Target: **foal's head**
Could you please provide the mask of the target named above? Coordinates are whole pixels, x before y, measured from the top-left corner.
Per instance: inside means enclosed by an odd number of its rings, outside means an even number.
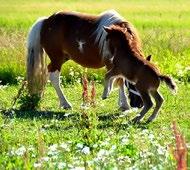
[[[141,43],[137,32],[133,26],[132,25],[132,24],[127,23],[123,23],[125,24],[121,26],[117,25],[112,25],[108,27],[104,27],[104,29],[107,33],[106,39],[108,46],[109,49],[112,55],[115,55],[118,48],[119,49],[120,47],[120,51],[121,53],[122,49],[126,51],[125,52],[132,49],[134,53],[135,52],[137,53],[141,56],[143,55],[141,51]]]

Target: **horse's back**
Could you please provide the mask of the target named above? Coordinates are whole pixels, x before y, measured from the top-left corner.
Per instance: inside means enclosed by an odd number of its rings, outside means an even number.
[[[99,17],[97,16],[83,14],[72,12],[60,12],[52,15],[44,21],[43,26],[41,32],[41,43],[46,52],[49,56],[51,60],[52,60],[50,55],[56,53],[60,51],[58,55],[62,55],[67,54],[71,59],[85,67],[89,67],[96,68],[101,67],[105,64],[102,61],[97,44],[95,43],[95,39],[93,33],[96,27],[97,21]]]

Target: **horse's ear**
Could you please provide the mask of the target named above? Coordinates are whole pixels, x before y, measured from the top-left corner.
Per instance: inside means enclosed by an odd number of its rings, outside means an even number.
[[[147,56],[146,60],[149,61],[151,60],[151,55]]]
[[[109,27],[103,26],[104,30],[108,33],[109,33],[113,30]]]

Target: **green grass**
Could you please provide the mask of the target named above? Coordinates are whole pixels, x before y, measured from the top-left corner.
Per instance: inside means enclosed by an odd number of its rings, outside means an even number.
[[[186,1],[179,0],[174,2],[169,0],[165,1],[150,1],[148,0],[144,1],[140,0],[127,2],[114,0],[110,1],[69,1],[44,1],[40,2],[35,0],[25,1],[20,0],[18,1],[8,1],[0,1],[0,51],[0,78],[4,84],[8,83],[13,84],[16,82],[15,76],[25,76],[25,68],[26,38],[29,29],[36,19],[41,16],[49,16],[56,11],[65,10],[79,11],[94,14],[98,14],[107,9],[116,9],[123,17],[132,22],[139,32],[141,38],[143,43],[143,49],[146,55],[152,54],[154,63],[155,61],[163,72],[170,74],[179,79],[189,79],[190,73],[184,72],[184,71],[190,62],[190,52],[189,48],[190,42],[190,34],[189,30],[190,18],[190,2],[186,0]],[[69,79],[68,69],[72,66],[76,67],[82,73],[83,69],[72,62],[68,64],[66,63],[63,67],[62,72],[66,79]],[[97,77],[100,81],[105,70],[96,71],[92,70],[91,72],[96,72],[99,76]],[[178,75],[179,69],[182,74]]]
[[[164,96],[165,100],[164,104],[156,121],[147,126],[137,127],[128,125],[129,121],[140,111],[134,111],[127,113],[123,113],[118,110],[117,101],[117,92],[113,91],[110,97],[106,100],[102,101],[100,97],[102,92],[102,85],[96,84],[97,95],[96,100],[97,104],[95,108],[90,108],[86,110],[81,109],[82,99],[82,88],[80,84],[76,84],[69,87],[64,88],[65,93],[68,97],[69,101],[73,104],[73,111],[59,110],[57,97],[53,88],[48,84],[39,111],[23,111],[19,110],[19,104],[16,105],[16,109],[10,110],[11,104],[18,91],[18,86],[9,86],[1,89],[1,95],[4,97],[0,104],[3,106],[2,115],[0,119],[1,125],[1,150],[0,152],[1,156],[0,160],[2,167],[10,165],[9,169],[16,167],[26,168],[26,166],[32,167],[36,166],[36,163],[40,163],[44,168],[53,169],[53,167],[57,167],[60,162],[64,162],[67,170],[70,164],[75,167],[83,167],[86,161],[89,167],[94,168],[112,169],[114,167],[123,168],[135,166],[144,169],[150,169],[154,166],[161,169],[174,169],[175,163],[172,153],[169,148],[170,145],[175,146],[173,138],[173,134],[171,126],[173,120],[177,120],[176,121],[187,141],[190,139],[189,131],[190,125],[189,115],[190,105],[190,101],[184,101],[184,93],[188,96],[190,92],[187,88],[190,89],[190,85],[178,84],[180,90],[177,96],[172,95],[166,86],[162,86],[160,90]],[[61,144],[67,145],[68,152],[65,148],[61,148]],[[82,118],[84,111],[88,118]],[[98,160],[99,154],[102,154],[102,160]],[[86,148],[91,150],[86,155]],[[56,147],[55,151],[51,151],[52,147]],[[41,159],[49,159],[48,163]],[[117,163],[120,158],[124,162]],[[28,161],[27,166],[24,162]],[[79,148],[80,144],[84,145]],[[49,152],[56,152],[51,154]]]
[[[115,167],[122,169],[130,167],[144,169],[176,169],[175,161],[169,146],[175,145],[171,126],[173,120],[176,120],[178,125],[189,146],[190,136],[189,132],[190,126],[190,102],[189,98],[190,94],[190,64],[190,33],[189,29],[190,21],[190,1],[186,0],[178,0],[174,1],[168,0],[132,0],[128,1],[116,0],[99,0],[93,1],[87,0],[83,1],[69,0],[62,1],[58,0],[39,1],[35,0],[26,1],[20,0],[15,1],[11,0],[0,0],[0,114],[0,169],[69,169],[83,167],[95,169],[112,169]],[[161,86],[160,90],[164,97],[165,101],[157,119],[149,125],[140,127],[132,126],[128,126],[128,122],[140,111],[133,111],[129,113],[123,113],[118,111],[117,100],[117,94],[115,90],[107,100],[102,101],[100,97],[103,90],[101,83],[105,70],[88,70],[88,76],[92,79],[97,80],[97,107],[86,110],[87,116],[85,117],[84,112],[81,108],[82,99],[81,98],[82,90],[80,82],[80,78],[84,71],[84,68],[72,62],[66,63],[62,69],[62,84],[65,86],[64,91],[69,100],[73,105],[73,110],[66,111],[58,108],[58,100],[54,90],[51,85],[47,85],[44,97],[41,102],[39,111],[21,111],[18,101],[14,109],[11,109],[13,100],[17,93],[20,85],[18,76],[25,77],[25,67],[26,39],[28,31],[34,21],[41,16],[48,16],[57,11],[64,10],[68,10],[84,12],[94,14],[98,14],[107,9],[115,9],[125,18],[135,25],[139,33],[142,40],[144,53],[147,55],[152,54],[153,62],[157,64],[163,73],[172,75],[177,82],[178,88],[178,94],[174,97],[165,85]],[[188,154],[188,166],[190,166],[189,153]],[[1,86],[1,84],[10,84],[7,86]],[[74,85],[67,84],[69,82]]]

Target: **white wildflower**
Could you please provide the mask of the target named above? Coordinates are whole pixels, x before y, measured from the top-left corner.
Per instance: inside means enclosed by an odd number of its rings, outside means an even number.
[[[40,163],[34,163],[33,167],[34,165],[34,168],[38,168],[42,166],[42,164]]]
[[[69,146],[65,143],[61,143],[60,146],[62,149],[67,149],[68,147]]]
[[[58,156],[56,155],[57,153],[56,154],[52,156],[52,159],[56,160],[57,158],[58,160]]]
[[[101,157],[109,155],[110,153],[108,150],[100,149],[101,150],[97,153],[97,157],[100,157],[101,159]]]
[[[10,151],[9,154],[10,156],[14,156],[15,154],[15,153],[14,149]]]
[[[72,114],[70,113],[66,113],[65,112],[64,117],[67,117]]]
[[[56,144],[54,144],[49,147],[48,155],[52,155],[50,156],[57,155],[58,154],[58,150],[57,149],[58,145]]]
[[[149,133],[150,132],[146,129],[142,130],[141,134],[142,132],[142,135],[145,135]]]
[[[66,151],[68,151],[69,153],[70,149],[69,147],[66,143],[62,143],[61,142],[60,147]]]
[[[111,150],[115,150],[116,149],[116,145],[112,145]]]
[[[26,148],[23,146],[22,146],[16,150],[15,153],[15,154],[19,156],[23,156],[26,151]]]
[[[62,162],[59,162],[58,165],[58,169],[62,169],[66,167],[66,163]]]
[[[57,144],[52,144],[54,145],[50,145],[49,149],[52,151],[56,151],[58,146]]]
[[[58,120],[56,119],[52,119],[51,122],[54,123],[58,123]]]
[[[75,167],[71,168],[71,170],[85,170],[85,168],[83,167]]]
[[[106,140],[102,142],[101,145],[102,146],[108,146],[110,144],[108,140]]]
[[[154,136],[152,133],[150,134],[149,134],[148,138],[152,141],[153,141],[155,137]]]
[[[35,148],[33,146],[29,146],[28,149],[28,151],[35,151]]]
[[[83,148],[83,144],[81,143],[79,143],[75,146],[79,149],[82,149]]]
[[[128,137],[123,137],[121,140],[122,145],[123,144],[127,144],[129,141]]]
[[[159,169],[155,166],[150,168],[153,170],[157,170]]]
[[[49,157],[42,157],[41,160],[45,162],[48,162],[49,161]]]
[[[97,148],[98,146],[98,144],[94,144],[93,147],[93,148]]]
[[[86,146],[80,151],[83,153],[87,155],[90,154],[90,148]]]
[[[69,75],[72,76],[74,76],[74,71],[70,71]]]

